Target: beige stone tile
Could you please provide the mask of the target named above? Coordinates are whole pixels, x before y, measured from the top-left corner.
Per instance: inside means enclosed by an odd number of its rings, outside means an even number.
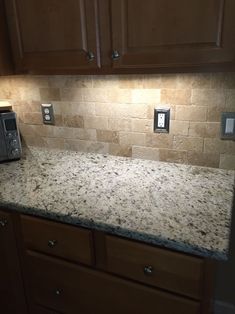
[[[24,113],[23,114],[22,118],[24,123],[27,124],[42,124],[42,114],[40,113],[26,113],[28,112]]]
[[[85,140],[96,141],[97,140],[96,131],[95,129],[85,129],[75,128],[74,131],[74,138],[81,139],[81,140]]]
[[[132,74],[134,75],[130,75],[126,74],[128,75],[119,75],[118,78],[118,87],[121,89],[139,89],[143,88],[144,82],[144,75],[138,75]]]
[[[176,136],[174,137],[173,148],[177,150],[194,151],[202,152],[203,150],[203,138],[195,137]]]
[[[226,101],[225,105],[226,109],[231,111],[235,111],[235,87],[234,85],[234,89],[229,89],[225,90],[226,97]]]
[[[101,153],[105,154],[109,152],[109,144],[107,143],[95,142],[91,141],[79,140],[73,140],[67,139],[69,140],[65,140],[65,149],[71,150],[78,151],[93,153]]]
[[[19,112],[31,112],[29,113],[36,112],[40,112],[41,114],[41,102],[39,101],[26,101],[18,100],[14,100],[10,102],[12,104],[13,108]]]
[[[73,102],[82,101],[84,100],[84,92],[82,92],[82,89],[76,88],[62,88],[61,90],[60,88],[61,100],[64,101],[69,102],[69,101]]]
[[[74,134],[74,128],[67,127],[47,126],[47,136],[53,138],[51,137],[62,138],[69,138],[73,139],[75,137]]]
[[[132,94],[132,103],[149,104],[153,104],[151,103],[158,104],[160,101],[160,89],[133,89],[131,90]]]
[[[146,146],[150,147],[161,148],[169,148],[169,149],[173,147],[173,136],[169,134],[151,133],[147,133],[146,136]]]
[[[108,128],[109,130],[118,131],[130,132],[132,130],[131,123],[131,119],[125,118],[113,119],[115,118],[112,118],[108,119]]]
[[[207,153],[212,153],[229,154],[235,154],[235,142],[230,140],[221,140],[217,138],[205,138],[204,141],[204,152]]]
[[[170,149],[160,149],[159,152],[159,160],[162,161],[167,162],[182,163],[186,164],[188,160],[187,157],[187,151],[176,150]]]
[[[78,115],[63,115],[63,122],[64,126],[68,127],[79,128],[83,128],[84,126],[84,118],[82,116]]]
[[[235,87],[235,73],[233,72],[224,72],[222,73],[213,73],[212,76],[212,83],[211,87],[216,89],[221,88],[234,89]]]
[[[60,89],[58,88],[40,88],[40,97],[41,101],[60,101],[61,99],[60,93]]]
[[[118,89],[112,88],[114,89],[104,89],[104,91],[107,91],[107,100],[105,101],[113,103],[118,103],[118,104],[122,103],[126,104],[131,103],[132,99],[131,89]]]
[[[110,143],[109,146],[109,154],[116,156],[131,157],[132,155],[132,147],[127,145],[122,145]]]
[[[132,149],[132,157],[135,158],[151,160],[159,160],[159,150],[158,148],[146,147],[137,146],[133,146]]]
[[[88,117],[84,117],[84,127],[87,129],[95,129],[108,130],[108,118],[106,117],[100,117],[86,116]]]
[[[176,110],[175,117],[176,120],[187,121],[202,121],[200,122],[206,121],[207,107],[199,106],[176,106]]]
[[[220,135],[220,123],[214,122],[206,123],[208,122],[190,122],[189,135],[189,136],[196,137],[209,137],[213,138],[221,136]]]
[[[123,118],[130,117],[131,115],[131,113],[130,104],[126,104],[110,103],[96,103],[95,106],[95,112],[97,116],[104,116],[118,118]]]
[[[222,154],[221,153],[220,158],[219,168],[233,170],[235,170],[235,154],[231,155],[226,154]]]
[[[177,74],[162,74],[161,79],[161,88],[173,89],[177,88]]]
[[[45,147],[46,147],[46,144],[44,138],[40,137],[32,136],[24,136],[22,139],[22,141],[23,145],[28,146]]]
[[[64,124],[63,116],[59,114],[55,114],[54,117],[54,124],[57,126],[63,126]]]
[[[202,89],[211,88],[211,74],[209,73],[182,73],[177,75],[177,88],[182,89],[192,89],[190,88]]]
[[[119,86],[119,82],[120,80],[118,75],[102,75],[100,76],[93,76],[92,79],[92,87],[95,88],[103,88],[101,89],[108,88],[118,88]]]
[[[177,135],[183,135],[187,136],[189,132],[189,121],[183,121],[175,120],[171,120],[170,123],[170,134]]]
[[[161,103],[177,105],[190,105],[191,103],[191,89],[162,89],[161,92]]]
[[[192,105],[199,106],[224,106],[225,102],[225,93],[223,89],[217,89],[219,90],[211,89],[193,89],[192,92]]]
[[[48,138],[43,138],[46,147],[50,148],[65,149],[65,140],[62,138],[52,138],[46,137]]]
[[[97,130],[97,141],[102,142],[114,143],[118,144],[119,142],[119,133],[117,131],[103,130]]]
[[[50,88],[92,88],[92,76],[88,75],[56,75],[52,76],[49,76],[48,79],[48,84]]]
[[[148,89],[161,89],[162,87],[162,75],[160,74],[148,74],[143,77],[143,88]],[[138,88],[137,86],[136,88]]]
[[[131,131],[134,132],[140,132],[144,133],[149,132],[147,133],[153,132],[153,120],[149,119],[131,119]]]
[[[223,108],[222,106],[212,106],[208,107],[207,112],[207,121],[210,122],[220,122],[221,120],[221,116],[222,112],[226,112],[227,110],[227,109],[224,104]]]
[[[123,132],[119,132],[119,139],[120,145],[128,146],[133,145],[143,146],[145,145],[146,135],[147,134],[141,133]]]
[[[129,116],[133,118],[146,119],[148,118],[149,114],[149,105],[147,104],[131,104],[133,105],[129,105],[128,110],[129,108]]]
[[[55,113],[62,114],[67,114],[85,116],[90,116],[95,115],[95,103],[89,102],[53,102],[54,110]]]
[[[196,165],[201,166],[218,168],[219,164],[219,154],[217,153],[204,153],[192,151],[189,151],[188,154],[188,163],[192,165]]]

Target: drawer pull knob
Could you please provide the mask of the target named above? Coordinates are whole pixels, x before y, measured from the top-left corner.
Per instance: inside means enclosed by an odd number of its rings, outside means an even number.
[[[5,228],[8,222],[7,220],[0,220],[0,227],[4,228],[4,226]]]
[[[120,58],[120,53],[116,50],[113,51],[111,56],[113,60],[116,60]]]
[[[57,241],[55,240],[49,240],[48,242],[48,246],[51,248],[55,247],[57,243]]]
[[[144,269],[144,274],[148,275],[152,275],[153,274],[153,270],[154,270],[152,266],[145,266]]]
[[[62,292],[60,289],[56,289],[55,292],[56,296],[60,296]]]
[[[93,52],[89,51],[87,54],[87,57],[88,61],[93,61],[95,58],[95,56]]]

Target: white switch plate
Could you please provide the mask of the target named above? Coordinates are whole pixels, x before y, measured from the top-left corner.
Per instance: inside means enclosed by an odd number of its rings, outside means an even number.
[[[221,139],[234,140],[235,140],[235,112],[223,112],[221,116]]]

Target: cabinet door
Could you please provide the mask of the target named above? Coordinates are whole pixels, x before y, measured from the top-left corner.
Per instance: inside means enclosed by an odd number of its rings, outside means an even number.
[[[23,286],[21,276],[16,244],[15,237],[12,220],[10,214],[4,213],[0,211],[0,272],[0,312],[6,314],[13,314],[20,313],[25,314],[26,310],[24,298]]]
[[[117,51],[116,56],[113,61],[113,68],[143,68],[147,69],[166,68],[202,67],[209,66],[223,65],[225,66],[235,62],[235,21],[234,17],[235,7],[235,0],[229,0],[149,0],[145,1],[141,0],[111,0],[112,24],[112,47],[113,51]]]
[[[8,36],[6,19],[5,15],[5,11],[4,0],[0,0],[0,75],[5,75],[12,74],[13,72],[13,66],[11,58],[9,40]]]
[[[28,71],[34,73],[63,73],[89,69],[97,69],[99,66],[99,58],[97,26],[97,15],[96,0],[68,0],[64,1],[58,0],[6,0],[7,13],[15,61],[18,71]]]

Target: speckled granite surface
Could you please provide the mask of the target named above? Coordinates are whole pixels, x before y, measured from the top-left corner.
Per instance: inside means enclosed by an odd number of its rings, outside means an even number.
[[[91,154],[33,148],[28,148],[25,157],[20,161],[0,164],[0,206],[4,208],[13,208],[20,212],[46,217],[60,221],[106,231],[115,234],[199,255],[213,257],[219,259],[225,259],[228,253],[232,203],[234,188],[234,171],[230,171],[126,158]]]

